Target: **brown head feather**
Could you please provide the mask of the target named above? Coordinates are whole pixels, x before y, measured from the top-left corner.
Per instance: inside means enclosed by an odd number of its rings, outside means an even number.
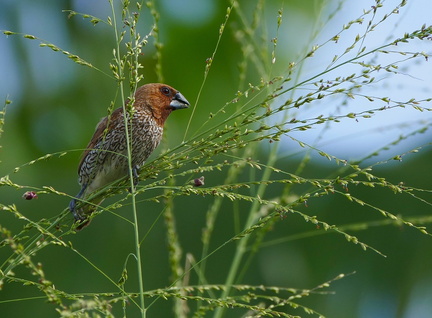
[[[135,102],[134,106],[138,112],[141,109],[145,111],[150,111],[159,126],[163,127],[165,121],[174,108],[169,105],[175,97],[178,92],[177,90],[167,85],[158,83],[153,83],[142,86],[137,89],[135,96]]]

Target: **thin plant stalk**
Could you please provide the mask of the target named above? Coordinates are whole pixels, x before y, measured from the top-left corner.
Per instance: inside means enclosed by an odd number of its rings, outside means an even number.
[[[125,129],[128,158],[128,160],[130,187],[132,202],[132,210],[134,222],[133,221],[134,229],[135,249],[135,254],[137,266],[137,270],[139,290],[140,308],[142,318],[146,318],[146,311],[144,297],[144,287],[142,269],[142,264],[140,246],[140,240],[138,220],[136,205],[136,187],[135,189],[132,161],[131,136],[128,128],[129,126],[128,120],[126,115],[127,113],[123,83],[121,79],[123,76],[123,69],[121,64],[120,47],[120,43],[117,26],[116,15],[113,2],[114,1],[110,0],[110,3],[113,16],[113,23],[116,40],[116,58],[119,68],[120,81],[119,82],[120,95],[122,99],[123,114]]]

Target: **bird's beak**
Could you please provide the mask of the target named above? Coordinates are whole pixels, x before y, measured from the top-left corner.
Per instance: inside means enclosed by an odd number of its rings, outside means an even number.
[[[174,97],[170,104],[170,105],[174,110],[188,108],[190,104],[184,96],[179,92],[177,92]]]

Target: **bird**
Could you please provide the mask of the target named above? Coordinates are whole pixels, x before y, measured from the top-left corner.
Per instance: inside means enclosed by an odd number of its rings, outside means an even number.
[[[78,181],[82,190],[70,201],[69,208],[76,222],[80,223],[76,229],[80,230],[90,223],[89,216],[104,199],[92,198],[90,202],[86,202],[90,195],[129,174],[129,166],[127,152],[127,142],[123,106],[113,111],[109,116],[102,118],[96,127],[94,134],[82,155],[78,168]],[[187,108],[191,105],[179,91],[168,85],[160,83],[150,83],[139,87],[135,93],[131,112],[127,111],[126,115],[130,140],[133,177],[135,186],[138,181],[138,171],[153,151],[157,148],[162,138],[164,125],[166,120],[172,111]],[[86,201],[78,207],[77,202]]]

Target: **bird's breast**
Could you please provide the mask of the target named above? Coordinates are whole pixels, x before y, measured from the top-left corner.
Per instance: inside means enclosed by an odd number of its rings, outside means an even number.
[[[153,121],[138,121],[132,126],[131,133],[132,162],[134,166],[141,166],[147,159],[150,155],[156,148],[159,144],[162,138],[163,128],[159,126]]]
[[[80,170],[80,185],[87,184],[89,188],[88,192],[102,187],[128,174],[128,152],[126,132],[123,121],[119,121],[105,136],[101,137],[93,149],[87,153],[87,155]],[[150,116],[146,117],[135,115],[128,129],[128,133],[132,157],[132,167],[141,167],[150,155],[156,148],[159,144],[162,138],[163,130]]]

